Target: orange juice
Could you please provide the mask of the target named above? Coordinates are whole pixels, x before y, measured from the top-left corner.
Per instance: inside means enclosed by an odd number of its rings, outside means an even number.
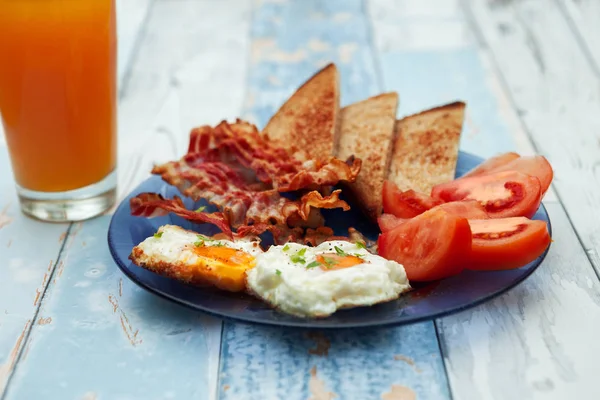
[[[84,187],[100,181],[114,170],[116,165],[116,28],[114,0],[0,0],[0,112],[16,181],[22,188],[42,192],[60,192]]]

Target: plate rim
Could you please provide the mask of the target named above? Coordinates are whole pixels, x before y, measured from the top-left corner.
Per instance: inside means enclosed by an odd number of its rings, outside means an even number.
[[[369,327],[379,328],[409,325],[426,321],[432,321],[476,307],[506,293],[519,285],[533,274],[543,263],[552,245],[552,242],[538,258],[539,262],[532,268],[528,270],[509,285],[495,291],[488,293],[484,296],[474,301],[442,311],[430,313],[426,315],[413,317],[408,320],[399,319],[394,321],[376,322],[354,322],[336,326],[329,325],[319,326],[307,326],[312,321],[319,321],[319,319],[301,319],[288,321],[266,320],[229,314],[225,312],[217,312],[201,305],[192,304],[174,296],[170,296],[150,285],[146,284],[136,277],[122,261],[112,240],[111,233],[114,228],[117,213],[131,195],[136,192],[137,188],[154,177],[150,176],[142,181],[131,191],[125,195],[112,214],[106,236],[110,254],[117,266],[125,276],[139,287],[151,293],[169,301],[193,310],[201,312],[226,321],[265,326],[313,330],[363,329]],[[552,223],[543,200],[536,212],[542,211],[546,218],[550,237],[552,238]],[[471,153],[459,151],[459,155],[469,157],[481,163],[484,159]]]

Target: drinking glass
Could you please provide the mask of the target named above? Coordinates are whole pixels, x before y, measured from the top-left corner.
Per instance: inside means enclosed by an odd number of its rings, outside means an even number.
[[[71,221],[87,219],[105,211],[114,204],[116,188],[116,24],[114,0],[0,0],[0,112],[22,212],[45,221]]]

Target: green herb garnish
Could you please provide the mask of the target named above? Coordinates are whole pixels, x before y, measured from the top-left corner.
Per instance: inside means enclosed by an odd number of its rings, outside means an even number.
[[[212,247],[222,247],[226,246],[222,243],[218,242],[214,244],[212,244]]]
[[[156,232],[155,234],[154,232],[154,237],[157,238],[161,238],[163,233],[164,232]]]
[[[197,247],[201,247],[205,246],[205,244],[204,240],[199,240],[195,242],[194,241],[193,245]]]
[[[357,242],[355,243],[357,248],[362,249],[367,249],[366,246],[366,244],[362,242]]]
[[[315,261],[314,261],[310,263],[306,266],[306,269],[309,269],[317,267],[321,265],[319,262]]]
[[[287,244],[283,247],[283,251],[288,251],[290,248],[288,244]]]
[[[336,252],[339,256],[343,256],[341,257],[347,256],[347,253],[339,247],[338,246],[334,246],[334,248]]]
[[[305,255],[307,249],[305,248],[301,249],[300,252],[299,250],[297,254],[300,256],[304,256],[304,253]]]
[[[194,211],[198,213],[199,213],[204,211],[206,208],[206,206],[203,206],[199,207],[199,208]]]
[[[279,277],[281,275],[281,271],[278,269],[276,269],[276,273]]]
[[[298,263],[305,264],[306,262],[305,258],[303,257],[306,252],[307,248],[303,248],[295,254],[290,256],[290,260],[295,263]]]
[[[323,257],[324,263],[325,261],[326,268],[330,269],[331,268],[336,264],[336,260],[328,257]]]

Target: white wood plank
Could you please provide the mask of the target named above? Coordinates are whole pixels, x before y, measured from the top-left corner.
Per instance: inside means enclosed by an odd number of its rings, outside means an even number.
[[[600,284],[574,233],[569,227],[569,222],[560,203],[548,204],[548,210],[554,225],[553,243],[547,258],[535,273],[523,283],[498,299],[458,315],[441,319],[441,337],[454,398],[464,400],[511,399],[600,399],[600,386],[597,381],[596,361],[600,355],[600,342],[596,339],[600,328]]]
[[[524,124],[538,151],[549,159],[555,170],[554,186],[595,268],[600,272],[600,212],[597,206],[600,202],[600,135],[600,121],[596,116],[600,108],[600,80],[577,42],[564,17],[555,3],[542,4],[534,1],[523,1],[508,5],[488,6],[480,2],[467,3],[467,12],[473,19],[485,45],[489,47],[499,71]]]
[[[566,16],[571,28],[579,38],[582,46],[594,64],[595,71],[600,74],[600,3],[596,0],[555,0],[563,12]]]

